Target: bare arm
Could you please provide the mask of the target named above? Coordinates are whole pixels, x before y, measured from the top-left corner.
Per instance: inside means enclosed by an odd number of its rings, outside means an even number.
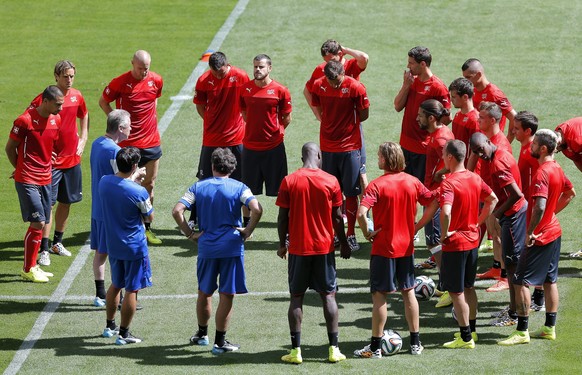
[[[526,244],[529,247],[533,246],[537,237],[542,234],[534,235],[533,232],[540,222],[544,214],[546,209],[547,199],[542,197],[536,197],[534,202],[534,206],[531,213],[530,221],[529,225],[527,229]]]
[[[284,128],[287,128],[290,123],[291,123],[292,119],[292,117],[291,112],[289,113],[280,115],[280,121]]]
[[[321,121],[321,115],[320,110],[316,109],[319,107],[314,107],[312,104],[312,96],[310,92],[307,88],[308,87],[304,87],[303,93],[306,100],[308,104],[315,116],[318,121]]]
[[[470,171],[474,171],[477,165],[479,159],[478,155],[471,152],[470,151],[470,155],[468,159],[466,169]]]
[[[441,233],[445,235],[441,237],[441,242],[443,241],[454,234],[454,232],[449,232],[450,226],[451,215],[452,209],[452,205],[448,203],[447,203],[442,206],[440,214]]]
[[[495,209],[492,214],[496,219],[501,219],[506,211],[510,209],[523,195],[518,186],[514,181],[513,183],[504,187],[504,191],[508,194],[508,199],[501,205]]]
[[[237,228],[245,240],[250,237],[257,225],[261,217],[263,212],[262,207],[256,198],[250,201],[248,205],[251,215],[249,222],[245,228]]]
[[[9,161],[14,168],[16,168],[18,155],[17,153],[17,149],[20,142],[13,140],[15,139],[9,138],[5,147],[5,151]]]
[[[88,137],[89,123],[89,113],[87,113],[85,117],[83,117],[80,121],[80,131],[79,140],[76,153],[78,156],[82,156]]]
[[[172,215],[180,230],[190,241],[195,241],[202,235],[202,231],[197,233],[188,226],[187,222],[184,217],[184,212],[186,211],[186,207],[183,203],[179,202],[175,206],[172,211]]]
[[[241,113],[242,116],[245,122],[247,122],[247,112],[246,110],[242,110]]]
[[[507,113],[506,117],[508,121],[507,128],[507,139],[508,139],[510,143],[514,141],[514,135],[512,130],[514,126],[514,121],[516,113],[517,114],[515,110],[513,109],[508,113]]]
[[[363,70],[366,69],[368,63],[369,57],[365,52],[354,49],[353,49],[346,47],[342,47],[342,52],[355,58],[357,62],[358,67]]]
[[[439,206],[438,202],[435,198],[431,203],[424,211],[423,215],[419,221],[415,224],[415,233],[416,233],[428,223],[434,216]]]
[[[202,104],[196,104],[196,109],[199,115],[202,119],[204,119],[205,111],[206,106]],[[246,119],[245,120],[246,122]]]
[[[576,195],[574,188],[571,189],[562,193],[559,198],[556,205],[555,213],[557,214],[565,208],[571,201]]]
[[[484,201],[484,205],[478,218],[478,224],[479,226],[483,224],[492,213],[494,209],[498,202],[498,199],[496,195],[492,192],[491,193]]]
[[[285,208],[279,207],[279,210],[277,223],[279,242],[279,248],[277,254],[281,259],[286,259],[287,250],[286,245],[286,240],[288,232],[289,216],[289,209]]]
[[[332,208],[332,217],[333,225],[335,233],[339,240],[340,244],[340,256],[345,259],[349,259],[351,256],[351,249],[348,244],[344,229],[343,216],[342,218],[341,206]]]
[[[110,102],[107,102],[105,98],[102,95],[99,100],[99,105],[100,107],[107,116],[113,109],[110,104]]]
[[[394,100],[394,107],[397,112],[401,111],[405,108],[408,95],[411,86],[414,80],[414,76],[407,70],[405,70],[403,76],[403,83],[401,88],[397,94]]]
[[[366,108],[359,111],[360,117],[360,121],[362,122],[367,120],[369,116],[369,108]]]

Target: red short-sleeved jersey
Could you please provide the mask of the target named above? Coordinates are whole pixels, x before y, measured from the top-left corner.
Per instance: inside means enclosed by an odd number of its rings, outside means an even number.
[[[254,81],[250,81],[243,86],[241,91],[240,104],[241,110],[246,112],[247,119],[243,143],[244,147],[253,150],[261,151],[273,149],[283,141],[285,129],[279,120],[281,115],[289,114],[292,110],[291,97],[288,89],[274,80],[264,87],[258,87]]]
[[[157,125],[157,99],[162,95],[163,81],[161,76],[154,72],[150,71],[145,79],[139,80],[135,79],[129,71],[113,79],[103,91],[103,98],[108,102],[116,101],[116,109],[123,109],[129,112],[131,116],[131,133],[128,139],[119,143],[119,147],[133,146],[142,149],[156,147],[160,145],[160,137]]]
[[[289,254],[304,256],[327,254],[334,251],[333,242],[333,235],[332,208],[342,206],[342,195],[338,180],[333,176],[319,169],[302,168],[285,177],[281,184],[276,202],[277,206],[289,209]]]
[[[320,130],[320,146],[322,151],[329,152],[345,152],[361,149],[360,115],[359,111],[368,108],[370,104],[367,95],[364,85],[350,77],[345,76],[339,88],[333,88],[329,83],[325,77],[319,79],[315,81],[312,94],[312,105],[316,107],[321,107],[322,115]]]
[[[493,159],[490,161],[484,161],[483,165],[487,163],[492,182],[491,187],[499,199],[497,207],[501,206],[509,197],[503,188],[515,182],[520,190],[522,189],[520,172],[517,163],[511,154],[504,150],[498,149],[495,153]],[[526,203],[525,199],[521,197],[508,210],[504,212],[504,215],[509,216],[519,211]]]
[[[532,179],[536,172],[539,167],[539,161],[531,155],[531,141],[525,145],[521,146],[520,154],[519,155],[518,166],[520,173],[522,185],[522,191],[527,202],[529,200],[530,192],[529,192],[531,184]]]
[[[474,92],[473,99],[474,107],[478,110],[481,102],[492,102],[497,104],[500,108],[502,112],[502,117],[500,120],[500,128],[502,132],[505,127],[506,119],[506,115],[513,109],[510,102],[502,91],[494,84],[490,83],[485,88],[482,92],[474,88]]]
[[[436,189],[439,185],[439,183],[433,181],[435,174],[444,167],[443,157],[443,149],[447,141],[455,138],[451,130],[446,126],[440,126],[434,133],[430,134],[426,152],[426,163],[424,183],[426,187],[432,190]]]
[[[213,76],[210,70],[202,74],[197,81],[193,101],[196,104],[205,106],[205,110],[203,122],[203,138],[202,142],[203,146],[212,147],[220,147],[233,146],[242,144],[245,131],[245,123],[240,112],[240,99],[241,89],[243,85],[250,81],[246,71],[231,65],[230,69],[224,78],[220,79]]]
[[[563,152],[564,155],[575,162],[582,163],[582,117],[576,117],[565,122],[559,125],[556,129],[561,131],[568,147]]]
[[[427,81],[423,82],[416,76],[408,93],[407,99],[402,122],[402,128],[400,138],[400,144],[404,149],[420,154],[425,154],[428,141],[428,131],[420,129],[419,125],[416,119],[418,114],[418,110],[423,101],[430,99],[435,99],[442,103],[445,108],[451,108],[449,96],[449,92],[446,86],[437,76],[433,75]]]
[[[88,113],[85,100],[80,91],[70,88],[64,99],[62,109],[59,113],[61,120],[61,125],[59,129],[59,137],[54,147],[54,151],[57,155],[53,167],[59,169],[66,169],[77,165],[81,162],[81,158],[77,154],[77,148],[79,140],[77,122],[77,118],[81,119],[85,117]],[[42,92],[31,103],[29,108],[36,108],[40,106],[42,102]]]
[[[442,241],[442,251],[464,251],[473,249],[477,247],[480,239],[478,226],[479,206],[479,202],[482,201],[490,195],[492,191],[490,187],[475,173],[466,170],[461,172],[451,173],[447,177],[441,184],[439,191],[439,200],[441,208],[446,204],[451,204],[451,218],[449,228],[449,232],[456,231],[453,235]]]
[[[465,114],[460,111],[458,111],[452,121],[452,131],[454,135],[455,139],[463,141],[467,147],[466,154],[465,165],[468,158],[470,149],[469,144],[470,137],[475,133],[480,131],[478,120],[479,112],[475,109]]]
[[[345,75],[353,78],[359,81],[360,74],[366,69],[361,69],[358,65],[356,59],[346,59],[343,65],[344,67]],[[327,62],[321,62],[314,70],[310,78],[306,83],[306,87],[311,93],[313,90],[313,85],[315,81],[325,75],[324,70]]]
[[[547,201],[545,210],[541,220],[534,230],[534,235],[542,235],[535,240],[535,244],[539,246],[546,245],[561,236],[561,227],[555,213],[555,209],[559,198],[563,192],[570,190],[573,186],[569,179],[567,178],[562,169],[556,161],[552,160],[541,164],[534,177],[530,189],[530,197],[527,214],[527,221],[529,226],[532,210],[535,205],[536,198],[545,198]]]
[[[498,148],[504,150],[512,154],[512,148],[510,143],[504,133],[500,131],[488,140]],[[486,184],[491,186],[492,184],[491,178],[491,174],[489,170],[489,163],[485,163],[482,159],[479,159],[477,168],[475,169],[479,171],[479,174]]]
[[[51,115],[47,118],[41,117],[35,107],[27,110],[15,120],[10,134],[10,138],[18,142],[17,153],[17,163],[14,175],[14,180],[21,183],[32,184],[42,186],[50,184],[52,177],[52,171],[51,159],[54,146],[58,139],[61,120],[59,115]]]
[[[381,229],[374,238],[371,254],[391,258],[403,257],[412,255],[414,251],[414,227],[418,201],[425,207],[436,197],[418,179],[406,173],[387,173],[370,182],[360,205],[372,209],[375,229]]]

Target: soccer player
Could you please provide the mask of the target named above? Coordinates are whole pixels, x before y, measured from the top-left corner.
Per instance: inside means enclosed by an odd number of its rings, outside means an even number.
[[[405,172],[411,174],[422,181],[425,175],[426,153],[429,137],[427,131],[419,128],[416,118],[421,103],[428,99],[435,99],[441,102],[445,108],[450,109],[450,102],[448,89],[442,81],[432,73],[430,68],[432,57],[429,48],[418,46],[411,49],[408,53],[408,64],[403,76],[403,83],[394,100],[394,107],[397,112],[404,110],[400,141],[405,157]],[[450,122],[450,117],[444,116],[440,121],[447,126]]]
[[[358,207],[358,202],[357,198],[361,191],[360,181],[359,181],[361,162],[361,138],[360,123],[366,120],[369,115],[369,103],[365,87],[361,83],[350,77],[346,76],[343,65],[339,61],[330,60],[325,67],[325,76],[315,81],[312,93],[312,104],[316,107],[321,119],[320,132],[320,140],[322,155],[322,169],[336,177],[346,198],[347,232],[347,238],[353,252],[359,249],[355,234],[355,224]]]
[[[425,206],[436,202],[433,195],[419,180],[404,172],[404,156],[399,145],[390,141],[379,145],[378,156],[378,167],[384,171],[384,175],[370,182],[358,211],[358,222],[365,238],[372,243],[370,266],[370,281],[373,305],[372,314],[372,335],[370,344],[354,352],[355,357],[370,358],[382,358],[380,344],[387,317],[386,298],[387,294],[400,290],[405,308],[405,314],[410,333],[410,350],[412,355],[420,355],[423,350],[419,335],[419,307],[414,291],[415,282],[414,269],[414,235],[424,222],[430,221],[433,215],[427,210],[427,215],[415,225],[417,202]],[[375,226],[373,232],[367,228],[366,214],[372,208]]]
[[[61,120],[58,140],[54,147],[56,155],[52,170],[52,187],[51,202],[52,208],[59,201],[53,218],[56,221],[52,247],[49,247],[49,237],[51,230],[52,219],[46,223],[43,229],[43,236],[41,242],[39,264],[46,266],[50,265],[49,253],[65,256],[72,256],[62,243],[63,234],[66,228],[71,204],[81,201],[82,197],[82,185],[81,158],[88,136],[89,116],[84,98],[81,92],[72,87],[76,72],[76,68],[72,62],[67,60],[61,60],[55,65],[54,74],[56,85],[64,95],[64,101],[62,109],[59,113]],[[37,108],[42,102],[42,92],[30,103],[30,108]],[[77,118],[79,118],[79,132],[77,128]]]
[[[104,90],[98,104],[107,116],[113,109],[109,103],[115,101],[117,109],[124,109],[130,113],[132,120],[131,126],[132,130],[129,138],[120,143],[120,147],[133,146],[139,148],[141,156],[139,168],[146,167],[146,176],[142,184],[149,193],[152,204],[154,200],[154,187],[158,172],[159,161],[162,156],[161,141],[157,125],[157,99],[162,96],[163,81],[161,76],[150,70],[151,56],[147,51],[137,50],[131,59],[132,69],[111,81]],[[151,229],[151,223],[145,222],[147,240],[149,244],[158,245],[162,242]]]
[[[426,151],[426,158],[425,175],[423,181],[425,186],[430,190],[434,190],[438,188],[447,171],[444,167],[443,156],[443,148],[448,140],[454,139],[453,133],[446,125],[442,124],[442,118],[450,116],[449,110],[444,107],[441,102],[434,99],[429,99],[420,104],[417,119],[420,128],[428,132],[429,136],[429,140]],[[440,240],[441,236],[440,225],[440,212],[437,208],[432,218],[424,228],[427,247],[434,257],[436,265],[440,271],[441,251]],[[452,301],[448,293],[444,291],[436,305],[436,307],[445,307],[451,305]],[[439,290],[443,291],[439,281]]]
[[[492,144],[484,133],[474,133],[469,141],[472,152],[480,157],[490,174],[491,187],[499,200],[492,214],[488,219],[488,226],[492,231],[492,235],[495,241],[500,241],[502,256],[505,266],[509,288],[509,309],[502,312],[490,324],[494,326],[507,326],[517,324],[517,311],[512,281],[515,270],[525,244],[526,215],[527,203],[522,192],[520,172],[516,161],[510,153]]]
[[[198,295],[196,309],[199,328],[189,341],[195,345],[209,345],[208,324],[212,311],[212,296],[217,288],[220,296],[215,318],[216,332],[212,353],[216,355],[241,349],[239,345],[230,342],[224,338],[232,316],[234,295],[247,293],[244,266],[244,243],[252,234],[262,214],[262,208],[248,187],[242,183],[229,177],[236,167],[237,163],[235,155],[227,148],[217,148],[212,152],[211,159],[213,177],[198,181],[189,188],[174,208],[172,214],[181,231],[190,240],[198,242],[197,274],[198,282]],[[191,210],[196,205],[200,232],[192,230],[184,218],[184,210]],[[242,228],[241,205],[248,206],[251,216],[247,227]],[[217,280],[220,275],[220,282],[217,286]]]
[[[111,271],[111,283],[106,296],[106,326],[102,334],[103,337],[111,337],[117,334],[116,345],[122,345],[139,343],[143,341],[129,332],[129,327],[134,317],[137,305],[137,295],[139,290],[152,286],[152,276],[144,224],[145,220],[153,221],[153,210],[147,190],[139,184],[144,180],[147,173],[145,167],[139,168],[140,150],[135,147],[129,146],[119,150],[116,156],[117,173],[112,175],[104,175],[99,182],[98,192],[101,203],[106,244]],[[121,308],[121,320],[119,328],[115,322],[115,315],[118,308],[122,288],[126,288]]]
[[[105,264],[107,257],[107,244],[105,239],[105,235],[101,202],[98,190],[99,182],[104,175],[111,175],[118,172],[116,161],[117,152],[121,149],[117,144],[129,138],[131,130],[131,119],[128,111],[115,109],[107,115],[107,126],[105,135],[98,138],[92,143],[90,159],[91,169],[91,188],[92,194],[91,217],[91,230],[90,237],[91,249],[95,251],[93,262],[93,272],[95,281],[96,295],[93,302],[96,307],[101,307],[105,306],[106,292],[104,284]]]
[[[335,257],[333,241],[333,229],[339,239],[341,258],[349,259],[351,251],[343,231],[343,221],[341,212],[342,196],[338,180],[333,176],[321,170],[322,156],[320,149],[315,143],[310,142],[303,145],[302,150],[303,168],[285,177],[281,185],[276,203],[279,208],[278,223],[279,248],[276,254],[286,260],[288,252],[288,274],[290,297],[288,316],[292,348],[289,354],[282,356],[282,362],[302,364],[301,341],[301,326],[303,318],[303,300],[307,288],[315,290],[321,296],[328,335],[329,346],[328,361],[337,362],[347,358],[340,351],[338,345],[339,320],[337,303],[335,297],[337,289]]]
[[[561,244],[561,227],[556,214],[566,207],[575,195],[573,186],[559,165],[554,159],[554,155],[559,139],[553,131],[546,129],[541,129],[536,132],[531,147],[531,152],[533,156],[538,158],[540,165],[532,181],[528,211],[528,217],[526,241],[526,247],[519,261],[513,282],[515,289],[518,312],[518,318],[517,329],[506,339],[497,343],[504,346],[529,343],[530,339],[528,328],[528,321],[531,296],[528,287],[543,285],[545,293],[546,317],[544,325],[538,330],[531,333],[531,337],[555,340],[556,336],[555,328],[559,299],[557,281]]]
[[[242,182],[249,186],[254,195],[262,194],[264,182],[266,196],[277,196],[281,181],[287,174],[287,161],[284,140],[285,129],[290,124],[292,107],[290,94],[288,89],[270,77],[272,66],[270,57],[264,54],[259,54],[253,59],[254,71],[254,80],[250,81],[243,86],[241,91],[240,104],[242,115],[246,123],[245,134],[243,140],[242,163]]]
[[[502,112],[502,117],[500,120],[500,128],[503,133],[505,127],[506,119],[509,120],[507,139],[512,142],[514,138],[512,131],[514,118],[516,112],[503,92],[495,85],[490,82],[485,75],[484,68],[481,62],[475,58],[469,58],[461,67],[463,76],[474,84],[474,90],[473,101],[475,108],[479,108],[481,102],[494,102],[499,106]]]
[[[43,271],[37,264],[37,257],[41,242],[43,229],[46,223],[50,221],[51,201],[51,161],[54,145],[58,138],[61,120],[58,114],[61,110],[64,102],[64,95],[57,86],[49,86],[43,91],[41,104],[37,107],[28,109],[14,121],[5,149],[9,161],[15,169],[11,177],[15,179],[15,185],[20,204],[23,221],[31,223],[24,238],[24,264],[21,273],[21,277],[26,280],[39,283],[48,282],[53,273]]]
[[[490,102],[481,102],[479,109],[479,126],[482,133],[498,148],[506,151],[512,154],[512,148],[504,133],[500,129],[499,122],[502,116],[501,108],[497,104]],[[509,289],[509,286],[501,252],[501,244],[498,237],[492,237],[492,245],[494,256],[493,266],[484,273],[477,274],[477,279],[494,279],[498,280],[495,284],[487,289],[488,292],[497,292]],[[492,186],[491,176],[488,163],[482,163],[478,155],[472,153],[467,163],[467,169],[477,171],[487,185]],[[495,229],[487,227],[487,231],[490,233]],[[482,235],[485,235],[484,229]]]
[[[455,115],[452,121],[452,130],[454,137],[467,145],[467,149],[465,163],[465,167],[468,160],[469,152],[469,141],[472,134],[480,131],[478,119],[479,117],[479,111],[474,108],[473,101],[474,87],[472,83],[465,78],[457,78],[449,85],[449,89],[452,105],[460,110]]]
[[[480,236],[479,227],[493,211],[498,199],[491,189],[478,175],[465,169],[464,164],[466,145],[460,140],[449,140],[446,145],[443,152],[444,165],[450,172],[440,186],[440,195],[442,242],[442,255],[441,274],[443,286],[451,295],[460,331],[453,341],[445,343],[442,347],[454,349],[473,349],[478,338],[476,333],[477,297],[474,287]],[[479,201],[485,202],[479,214]]]

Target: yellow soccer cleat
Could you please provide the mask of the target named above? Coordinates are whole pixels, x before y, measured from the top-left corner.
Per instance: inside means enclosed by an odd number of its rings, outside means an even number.
[[[36,283],[45,283],[49,281],[48,277],[42,273],[38,272],[35,268],[31,268],[28,273],[23,270],[22,269],[20,274],[23,279]]]
[[[152,245],[158,245],[162,244],[162,240],[158,238],[156,234],[149,229],[148,228],[145,232],[148,243]]]
[[[300,364],[304,361],[302,361],[301,349],[302,348],[299,347],[291,349],[290,353],[285,355],[280,358],[283,362],[295,364]]]
[[[455,339],[455,340],[448,342],[444,344],[443,345],[444,348],[453,349],[474,349],[475,347],[475,342],[473,338],[470,341],[466,342],[462,340],[460,336],[456,338]]]
[[[437,308],[446,307],[452,305],[452,299],[448,291],[445,291],[441,296],[435,306]]]
[[[329,349],[329,354],[328,358],[329,362],[335,363],[346,359],[345,355],[341,353],[338,346],[330,346]]]
[[[521,344],[526,344],[530,342],[530,336],[528,331],[514,331],[508,338],[502,341],[498,342],[498,345],[505,346],[509,346]]]
[[[546,339],[549,340],[554,340],[556,339],[555,326],[551,327],[546,326],[542,326],[541,328],[531,333],[531,337],[538,338]]]

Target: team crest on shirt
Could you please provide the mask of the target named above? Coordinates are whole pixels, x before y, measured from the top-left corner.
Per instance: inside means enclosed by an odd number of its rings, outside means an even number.
[[[427,84],[424,88],[424,91],[427,92],[430,90],[430,86],[428,85]]]
[[[342,94],[348,94],[349,92],[349,88],[345,87],[346,88],[342,88],[341,91]]]
[[[105,90],[105,93],[108,94],[110,93],[110,90],[108,86],[107,86]]]
[[[56,121],[53,119],[51,119],[50,122],[51,125],[56,125]]]
[[[463,119],[464,124],[465,123],[469,121],[467,120],[470,118],[466,117],[464,118]]]
[[[153,87],[154,86],[154,82],[152,81],[148,81],[148,85],[149,87]]]
[[[275,90],[273,89],[268,89],[267,92],[268,95],[273,95],[275,94]]]
[[[18,134],[19,132],[19,127],[15,126],[14,125],[12,131],[14,134]]]
[[[70,100],[72,103],[76,103],[77,102],[77,98],[76,96],[72,96],[71,95]]]
[[[506,100],[502,100],[501,102],[500,100],[500,106],[507,106],[507,104],[508,104]]]
[[[482,100],[488,99],[487,98],[487,94],[485,93],[483,94],[482,95]]]
[[[234,76],[229,78],[229,82],[237,82],[237,77]]]

